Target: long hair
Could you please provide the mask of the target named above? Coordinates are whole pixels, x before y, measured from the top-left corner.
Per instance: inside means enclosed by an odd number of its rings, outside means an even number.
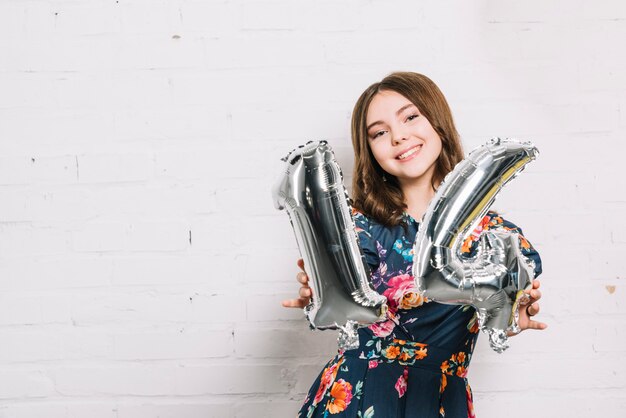
[[[433,190],[464,156],[459,135],[455,127],[451,111],[445,97],[433,81],[421,74],[410,72],[394,72],[366,89],[356,102],[352,116],[351,130],[355,159],[353,178],[353,204],[356,208],[383,225],[390,226],[400,225],[406,207],[404,195],[396,178],[383,170],[375,159],[370,149],[366,125],[367,111],[374,96],[382,91],[395,91],[410,100],[428,120],[442,141],[442,150],[435,164],[432,184]],[[385,174],[386,181],[382,181]]]

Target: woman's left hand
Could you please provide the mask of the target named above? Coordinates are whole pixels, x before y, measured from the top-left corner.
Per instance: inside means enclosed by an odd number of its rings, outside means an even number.
[[[543,330],[547,328],[547,324],[531,319],[540,312],[540,307],[538,301],[541,297],[541,293],[539,289],[540,285],[540,280],[534,279],[532,289],[524,291],[530,296],[529,302],[519,308],[519,315],[518,324],[521,331],[528,329]],[[510,333],[509,336],[516,335]]]

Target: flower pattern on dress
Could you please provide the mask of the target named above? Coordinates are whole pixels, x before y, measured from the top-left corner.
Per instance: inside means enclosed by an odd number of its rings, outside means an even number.
[[[392,277],[388,282],[388,289],[383,292],[383,295],[387,297],[389,309],[394,312],[398,309],[410,309],[420,306],[425,302],[425,298],[421,295],[415,286],[415,282],[413,276],[405,274]]]
[[[394,251],[402,256],[407,262],[412,263],[414,254],[413,247],[413,243],[409,241],[403,236],[394,242],[393,247],[392,247]]]
[[[473,399],[473,395],[470,387],[468,383],[466,381],[465,389],[466,387],[467,410],[468,408],[468,418],[476,418],[475,413],[474,415]]]
[[[477,227],[472,232],[469,237],[466,238],[461,247],[461,253],[466,254],[472,253],[475,249],[475,243],[479,241],[483,233],[483,232],[496,228],[501,228],[507,231],[518,233],[520,246],[523,250],[530,251],[532,248],[529,242],[521,233],[520,229],[513,225],[507,225],[507,222],[501,217],[494,212],[490,211],[479,223]]]
[[[380,322],[370,325],[369,328],[375,336],[380,337],[386,337],[390,335],[393,331],[396,325],[391,318],[387,320],[382,322]]]
[[[330,391],[330,398],[327,404],[326,409],[332,414],[336,414],[345,410],[350,403],[352,399],[352,385],[348,382],[340,378],[338,381],[334,383]]]
[[[363,414],[359,410],[358,413],[357,417],[360,418],[374,418],[374,406],[370,406],[368,409],[367,408]]]
[[[405,394],[407,389],[408,375],[408,369],[406,366],[403,371],[403,373],[397,380],[395,386],[396,391],[398,392],[399,398],[403,397]]]
[[[467,375],[467,368],[469,364],[471,356],[464,352],[460,352],[451,355],[450,359],[444,361],[441,366],[441,372],[451,376],[457,375],[456,376],[465,378]]]
[[[381,359],[390,362],[396,361],[401,365],[413,365],[418,361],[427,357],[428,353],[428,348],[426,344],[403,340],[395,339],[391,340],[378,338],[375,337],[366,343],[366,347],[372,347],[367,353],[365,351],[361,352],[359,358],[366,359]]]
[[[447,385],[447,378],[445,373],[442,373],[440,383],[440,388],[439,392],[442,393],[443,393]]]
[[[470,320],[467,325],[467,328],[470,333],[475,334],[479,332],[479,328],[478,313],[477,315],[476,311]],[[465,310],[472,309],[472,307],[470,306],[464,306],[463,309]]]
[[[405,225],[385,227],[355,210],[354,219],[361,249],[371,272],[371,283],[376,292],[386,297],[388,304],[387,316],[384,321],[359,329],[359,348],[339,353],[323,370],[311,388],[298,416],[302,418],[374,418],[374,410],[377,417],[396,417],[403,403],[432,405],[432,401],[421,397],[439,391],[439,404],[433,405],[433,410],[411,412],[417,414],[454,418],[463,417],[474,418],[471,392],[466,377],[471,355],[479,334],[476,312],[473,307],[441,304],[427,301],[417,291],[412,274],[412,254],[410,250],[420,224],[408,215],[404,216]],[[541,274],[541,261],[537,253],[523,236],[521,229],[490,211],[469,238],[464,241],[464,254],[471,257],[477,250],[481,234],[490,228],[502,228],[519,233],[522,253],[534,261],[536,275]],[[422,386],[427,380],[440,387],[424,390]],[[431,379],[433,372],[439,374],[440,378]]]
[[[313,405],[317,405],[323,398],[327,390],[334,382],[340,366],[344,359],[343,355],[337,362],[333,362],[330,366],[326,367],[322,373],[320,385],[315,397],[313,401]]]
[[[479,240],[483,232],[488,229],[490,224],[491,220],[490,216],[486,215],[479,223],[477,227],[473,230],[469,237],[466,238],[462,245],[461,250],[462,253],[468,253],[471,251],[473,244]]]

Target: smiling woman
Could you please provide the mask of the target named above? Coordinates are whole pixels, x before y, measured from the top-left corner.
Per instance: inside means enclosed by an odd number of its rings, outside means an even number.
[[[407,189],[410,183],[415,183],[415,187],[420,187],[419,183],[432,179],[437,159],[441,152],[441,139],[426,117],[420,115],[418,108],[405,97],[394,91],[382,91],[371,100],[367,115],[368,137],[370,149],[375,159],[385,172],[395,177],[401,188]],[[423,187],[429,187],[430,183],[426,183]],[[418,213],[413,216],[419,218]]]
[[[401,72],[391,74],[379,83],[374,84],[364,91],[355,106],[352,122],[352,140],[355,153],[355,162],[353,182],[353,197],[355,206],[363,210],[379,222],[388,226],[400,224],[405,210],[419,220],[436,187],[447,173],[463,158],[463,151],[448,103],[438,87],[427,77],[418,73]],[[405,153],[419,147],[410,159]],[[418,202],[418,207],[408,204],[407,199]],[[424,193],[428,196],[425,204],[419,204],[423,199]],[[374,189],[378,193],[369,193]]]
[[[423,298],[415,286],[412,273],[413,253],[412,249],[422,216],[442,180],[463,157],[462,147],[446,100],[435,84],[424,75],[413,73],[394,73],[365,90],[355,105],[352,121],[352,139],[355,155],[353,190],[354,219],[362,251],[372,273],[370,280],[374,289],[387,298],[388,310],[384,321],[359,330],[359,348],[339,352],[326,366],[312,386],[298,416],[302,418],[326,418],[330,415],[347,418],[399,418],[416,416],[430,418],[473,418],[473,398],[466,376],[478,334],[475,309],[471,307],[439,304]],[[521,328],[544,329],[545,325],[530,319],[538,310],[539,289],[538,282],[530,292],[531,303],[527,309],[519,311]],[[500,228],[522,232],[514,225],[491,211],[480,224],[481,231]],[[304,307],[312,295],[305,272],[296,277],[302,285],[299,299],[285,301],[283,306]],[[522,253],[535,262],[535,276],[541,272],[541,260],[532,246],[523,238]],[[471,235],[463,246],[464,253],[471,257],[476,254],[478,243]]]

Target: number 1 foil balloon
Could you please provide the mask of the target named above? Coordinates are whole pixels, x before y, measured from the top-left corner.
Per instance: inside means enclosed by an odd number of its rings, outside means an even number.
[[[358,239],[340,168],[329,145],[324,141],[307,143],[285,156],[285,170],[273,188],[273,196],[276,208],[287,210],[305,266],[306,271],[310,279],[313,294],[311,302],[304,310],[312,329],[341,329],[338,341],[340,349],[358,348],[358,327],[370,325],[384,318],[386,311],[386,298],[373,290],[369,282],[370,271],[358,244]]]
[[[433,301],[451,304],[470,304],[476,308],[481,329],[489,335],[490,346],[499,353],[508,348],[507,331],[519,332],[518,320],[519,306],[528,303],[528,296],[523,290],[531,288],[534,277],[534,262],[522,255],[517,234],[503,230],[486,231],[480,238],[476,255],[471,258],[461,256],[460,250],[464,240],[485,215],[502,187],[519,173],[528,163],[536,158],[538,151],[531,143],[495,138],[473,151],[448,174],[438,189],[425,214],[414,244],[414,256],[413,273],[417,287],[424,296]]]

